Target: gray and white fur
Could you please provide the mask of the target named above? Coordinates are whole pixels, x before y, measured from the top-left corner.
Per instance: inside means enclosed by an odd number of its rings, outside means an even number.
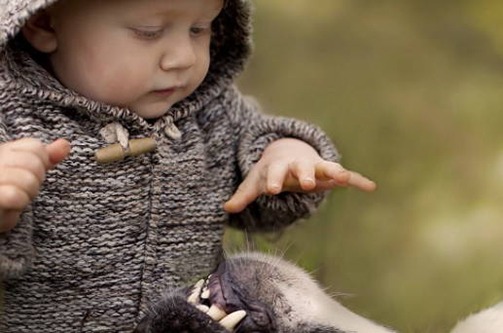
[[[199,296],[196,304],[190,304],[187,299],[191,293],[192,289],[180,290],[165,294],[158,302],[153,304],[134,333],[186,332],[191,333],[224,333],[229,331],[207,315],[207,307],[215,306],[230,314],[243,309],[247,314],[231,331],[235,333],[350,333],[390,333],[394,331],[377,324],[349,310],[325,293],[307,272],[279,257],[253,252],[248,252],[230,256],[218,266],[214,273],[205,280],[210,295]],[[199,294],[204,294],[205,287]],[[199,310],[196,305],[204,310]]]
[[[469,316],[460,322],[456,325],[451,333],[499,333],[503,332],[503,301],[491,307]]]

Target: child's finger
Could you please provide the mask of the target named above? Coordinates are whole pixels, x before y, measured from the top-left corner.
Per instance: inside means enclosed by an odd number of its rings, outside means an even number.
[[[49,160],[44,148],[44,144],[40,140],[32,138],[24,138],[17,140],[4,145],[2,148],[2,153],[9,154],[18,153],[29,153],[35,155],[42,163],[46,168],[49,164]]]
[[[233,195],[224,205],[224,210],[230,213],[238,213],[242,211],[252,202],[260,195],[262,194],[262,190],[259,186],[260,176],[255,172],[251,172],[240,185],[236,191]]]
[[[334,180],[341,185],[346,185],[350,178],[350,175],[348,171],[338,163],[327,161],[324,161],[317,163],[315,167],[315,171],[316,179],[321,181]]]
[[[2,155],[2,161],[0,162],[4,168],[11,168],[22,169],[30,172],[37,177],[40,183],[44,182],[46,171],[46,163],[39,153],[29,150],[17,150],[18,148],[13,149],[15,150],[11,150]],[[45,161],[48,161],[47,157]]]
[[[50,169],[67,157],[70,151],[70,143],[64,139],[59,139],[49,144],[45,145],[39,140],[31,138],[24,138],[12,142],[2,147],[3,151],[2,154],[16,154],[16,157],[11,159],[7,164],[11,166],[23,166],[34,171],[40,168],[34,164],[38,162],[34,157],[38,157],[44,168],[44,172]],[[32,154],[27,159],[27,154]]]
[[[25,208],[30,202],[30,196],[26,192],[15,186],[11,185],[0,185],[0,210],[21,210]]]
[[[285,182],[284,188],[291,190],[297,191],[301,190],[306,191],[319,190],[319,184],[325,183],[321,190],[335,187],[335,185],[346,186],[350,176],[347,170],[344,169],[340,164],[327,161],[323,161],[316,163],[314,169],[306,164],[297,166],[296,169],[295,174],[289,174]],[[308,182],[304,181],[304,187],[299,183],[299,179],[308,179]],[[312,177],[314,177],[313,185],[309,180]]]
[[[5,186],[12,186],[26,193],[31,199],[35,198],[39,191],[41,183],[40,179],[34,174],[26,169],[16,168],[2,167],[0,175],[0,185]]]
[[[355,187],[361,190],[365,191],[370,192],[374,191],[377,187],[376,183],[368,178],[363,176],[357,172],[349,171],[350,175],[350,177],[347,183],[349,187],[350,186]]]
[[[326,180],[320,181],[319,179],[316,183],[316,187],[313,192],[323,192],[329,190],[331,190],[337,187],[341,187],[341,185],[334,180],[333,179],[331,180]]]
[[[49,161],[49,168],[52,168],[63,160],[69,155],[71,148],[70,144],[67,140],[63,139],[57,139],[57,140],[45,146],[45,149],[48,155]]]
[[[268,194],[273,195],[279,194],[283,190],[286,177],[287,177],[289,170],[288,164],[282,163],[274,163],[269,166],[267,173],[267,180],[265,192]]]
[[[21,213],[21,211],[15,210],[4,210],[0,209],[0,233],[3,233],[8,231],[12,229],[16,225],[18,220],[19,220]]]
[[[338,163],[331,162],[327,161],[323,161],[316,165],[316,176],[317,180],[322,180],[322,181],[331,179],[335,181],[339,186],[348,186],[355,187],[361,190],[369,192],[376,190],[376,183],[369,179],[356,172],[349,170],[347,170]]]
[[[316,186],[316,180],[315,169],[312,163],[305,162],[301,160],[294,162],[290,166],[290,171],[297,180],[298,186],[302,191],[308,191],[313,190]]]

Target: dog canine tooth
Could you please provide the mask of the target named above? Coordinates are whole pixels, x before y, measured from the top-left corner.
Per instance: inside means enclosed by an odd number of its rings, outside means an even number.
[[[204,283],[204,280],[201,279],[194,285],[193,290],[189,297],[187,299],[188,302],[192,304],[197,304],[199,300],[199,296],[201,292],[202,287]]]
[[[203,286],[205,282],[205,280],[204,279],[200,279],[199,282],[198,280],[194,286],[195,289],[201,289]]]
[[[215,305],[211,305],[208,312],[207,313],[213,320],[218,321],[219,321],[227,315],[227,313]]]
[[[187,299],[188,302],[195,305],[196,304],[198,304],[200,291],[196,290],[194,290]]]
[[[198,304],[197,303],[196,308],[204,313],[207,313],[208,312],[210,308],[207,306],[203,304]]]
[[[210,295],[210,290],[207,288],[203,289],[203,290],[201,294],[201,298],[204,299],[209,299]]]
[[[219,324],[229,331],[233,331],[234,329],[241,320],[247,315],[245,310],[239,310],[229,314],[219,321]]]

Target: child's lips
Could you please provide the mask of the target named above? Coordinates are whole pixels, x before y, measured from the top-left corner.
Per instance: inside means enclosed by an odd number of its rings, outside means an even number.
[[[161,89],[155,90],[153,92],[154,94],[167,97],[167,96],[171,96],[176,90],[177,89],[176,87],[172,87],[172,88]]]

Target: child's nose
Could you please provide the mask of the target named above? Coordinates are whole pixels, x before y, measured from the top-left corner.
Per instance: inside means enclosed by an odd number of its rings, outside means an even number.
[[[182,36],[170,41],[166,47],[161,59],[160,64],[161,69],[166,71],[168,70],[189,68],[195,64],[197,58],[196,55],[195,48],[191,39],[190,36]]]

